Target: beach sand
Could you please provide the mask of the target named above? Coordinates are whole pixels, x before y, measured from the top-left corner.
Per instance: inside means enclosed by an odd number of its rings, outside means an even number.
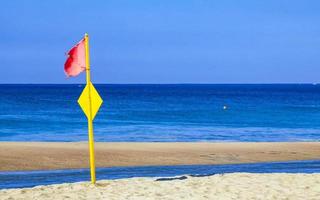
[[[214,164],[249,163],[271,161],[305,160],[319,159],[320,155],[320,142],[299,142],[267,143],[189,143],[99,143],[95,143],[96,151],[96,167],[126,166],[168,165]],[[71,142],[67,143],[45,142],[0,142],[0,171],[25,170],[42,170],[59,169],[82,168],[88,168],[88,144],[84,142]]]
[[[59,199],[80,200],[91,199],[102,200],[106,199],[113,200],[125,199],[134,200],[154,199],[159,200],[164,200],[168,199],[173,200],[182,199],[195,200],[208,199],[231,200],[247,200],[251,199],[264,200],[274,199],[303,200],[316,200],[320,199],[320,174],[260,174],[238,173],[232,173],[230,174],[216,175],[205,177],[188,177],[182,180],[158,181],[154,178],[137,178],[114,180],[108,180],[98,181],[96,187],[87,182],[73,183],[44,186],[39,186],[27,189],[18,189],[0,190],[0,200],[7,200],[11,199],[20,200],[54,200]]]

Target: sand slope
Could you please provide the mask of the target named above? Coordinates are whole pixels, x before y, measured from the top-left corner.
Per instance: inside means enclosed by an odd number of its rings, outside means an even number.
[[[99,181],[96,187],[87,182],[44,186],[40,186],[29,189],[20,189],[0,190],[0,200],[18,199],[29,200],[29,199],[38,200],[58,200],[63,199],[76,200],[95,199],[104,200],[102,199],[117,200],[127,199],[134,200],[154,199],[163,200],[170,199],[174,200],[181,199],[193,199],[197,200],[204,199],[221,199],[226,200],[230,199],[239,200],[257,199],[264,200],[272,199],[307,200],[315,200],[320,199],[320,174],[260,174],[238,173],[219,175],[204,177],[189,177],[184,180],[156,181],[154,178],[137,178],[117,180],[111,180]]]
[[[133,143],[96,143],[96,167],[124,166],[167,165],[214,164],[245,163],[249,163],[267,161],[277,161],[300,160],[319,159],[320,155],[320,142],[307,142],[253,143],[207,143],[203,142],[185,143]],[[88,147],[87,143],[79,142],[61,143],[51,142],[0,142],[0,171],[19,170],[42,170],[55,169],[86,168],[89,166],[88,155]]]

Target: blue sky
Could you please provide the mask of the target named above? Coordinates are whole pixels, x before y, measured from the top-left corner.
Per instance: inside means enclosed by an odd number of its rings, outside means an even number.
[[[79,77],[67,79],[62,69],[66,58],[65,54],[86,32],[90,34],[92,78],[95,83],[307,83],[320,82],[320,1],[287,1],[279,0],[257,1],[243,1],[178,0],[162,0],[156,1],[144,0],[124,1],[120,0],[110,1],[42,1],[13,1],[1,1],[0,12],[1,31],[0,44],[0,83],[81,83],[85,81],[84,73]]]

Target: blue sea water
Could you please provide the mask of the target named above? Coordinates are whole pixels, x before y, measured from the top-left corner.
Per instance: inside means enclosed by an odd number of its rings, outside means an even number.
[[[157,180],[157,177],[172,177],[176,176],[189,175],[197,177],[219,174],[239,172],[258,173],[320,173],[320,161],[311,160],[309,161],[277,162],[265,163],[243,164],[208,165],[193,165],[171,166],[157,166],[135,167],[120,167],[98,168],[96,172],[99,180],[104,179],[117,179],[137,177],[153,177]],[[34,187],[32,186],[75,182],[84,181],[90,181],[89,169],[75,169],[73,170],[62,170],[40,171],[36,171],[4,172],[0,172],[0,189],[11,188]],[[169,181],[173,178],[160,178],[159,181]]]
[[[96,87],[104,101],[104,102],[94,121],[95,141],[164,141],[168,142],[185,141],[319,141],[320,136],[320,85],[304,84],[267,84],[257,85],[253,84],[243,85],[232,84],[202,85],[185,84],[175,85],[111,85],[95,84]],[[86,119],[77,101],[85,85],[0,85],[0,141],[82,141],[87,140],[87,124]],[[227,109],[222,108],[227,105]]]

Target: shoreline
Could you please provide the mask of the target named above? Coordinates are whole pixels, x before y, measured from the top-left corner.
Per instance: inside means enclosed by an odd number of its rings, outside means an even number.
[[[159,181],[155,178],[132,178],[117,180],[99,180],[95,186],[88,182],[66,183],[28,188],[6,189],[0,190],[0,196],[5,199],[77,199],[109,199],[113,200],[120,199],[190,199],[198,200],[203,199],[239,199],[243,200],[252,199],[297,199],[301,200],[314,199],[318,199],[320,192],[319,182],[320,174],[288,174],[274,173],[270,174],[258,173],[232,173],[228,174],[218,174],[206,177],[196,177],[184,176],[180,179],[166,180]]]
[[[138,166],[173,165],[230,164],[268,162],[304,160],[312,160],[319,159],[320,155],[320,142],[230,142],[226,143],[206,142],[95,142],[96,158],[96,167]],[[0,142],[0,171],[17,171],[40,170],[71,169],[88,168],[89,164],[88,149],[88,144],[85,142]]]

